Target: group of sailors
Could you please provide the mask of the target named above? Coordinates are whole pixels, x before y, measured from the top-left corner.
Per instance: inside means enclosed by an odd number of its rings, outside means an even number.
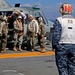
[[[0,51],[1,53],[6,52],[6,47],[8,40],[7,42],[8,31],[9,33],[8,29],[8,25],[10,21],[11,17],[13,17],[13,20],[11,20],[11,27],[13,27],[14,33],[14,45],[13,50],[16,51],[23,51],[22,46],[23,40],[24,36],[23,38],[24,34],[24,27],[23,29],[25,22],[26,16],[22,11],[18,10],[14,10],[12,14],[7,16],[2,14],[1,12],[0,19]],[[38,38],[38,42],[40,46],[40,50],[42,53],[46,52],[44,43],[45,29],[45,28],[42,17],[39,17],[37,21],[31,13],[29,16],[28,14],[29,22],[27,26],[27,33],[26,31],[27,38],[26,36],[27,40],[27,50],[29,50],[33,52],[34,52],[36,43],[36,38]],[[18,47],[17,45],[18,43]]]

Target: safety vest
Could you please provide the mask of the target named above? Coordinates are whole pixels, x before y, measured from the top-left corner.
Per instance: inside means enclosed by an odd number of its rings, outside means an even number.
[[[64,43],[69,44],[75,44],[75,19],[71,17],[65,16],[64,17],[60,17],[56,19],[60,22],[62,28],[61,37],[59,43],[64,44],[62,43],[66,44]]]

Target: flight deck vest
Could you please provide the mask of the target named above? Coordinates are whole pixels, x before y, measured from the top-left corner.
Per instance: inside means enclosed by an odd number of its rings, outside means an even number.
[[[75,19],[73,18],[72,18],[64,17],[66,18],[60,17],[58,18],[57,19],[61,25],[62,29],[61,36],[59,43],[61,44],[65,43],[63,44],[75,44]]]

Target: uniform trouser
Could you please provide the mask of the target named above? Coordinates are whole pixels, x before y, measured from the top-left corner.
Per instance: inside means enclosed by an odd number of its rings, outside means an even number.
[[[0,41],[1,45],[0,43],[1,47],[0,49],[2,50],[5,50],[7,43],[7,36],[2,36],[4,37],[0,37]]]
[[[35,33],[28,33],[27,36],[27,42],[28,48],[30,48],[34,49],[36,42],[36,40]]]
[[[18,42],[20,47],[21,46],[23,41],[23,35],[19,36],[18,33],[15,33],[14,36],[14,46],[18,46],[17,45]]]
[[[63,45],[58,45],[56,49],[55,55],[56,59],[56,64],[58,69],[59,75],[75,75],[75,44],[68,44],[70,45],[66,44],[68,45],[61,44]]]
[[[45,48],[44,41],[44,37],[41,37],[41,35],[38,35],[38,42],[41,48]]]

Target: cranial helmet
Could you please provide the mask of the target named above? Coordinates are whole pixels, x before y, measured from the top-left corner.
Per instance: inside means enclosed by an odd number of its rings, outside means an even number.
[[[66,3],[65,3],[61,5],[60,9],[60,13],[63,14],[72,14],[73,10],[72,11],[72,6],[70,4]]]

